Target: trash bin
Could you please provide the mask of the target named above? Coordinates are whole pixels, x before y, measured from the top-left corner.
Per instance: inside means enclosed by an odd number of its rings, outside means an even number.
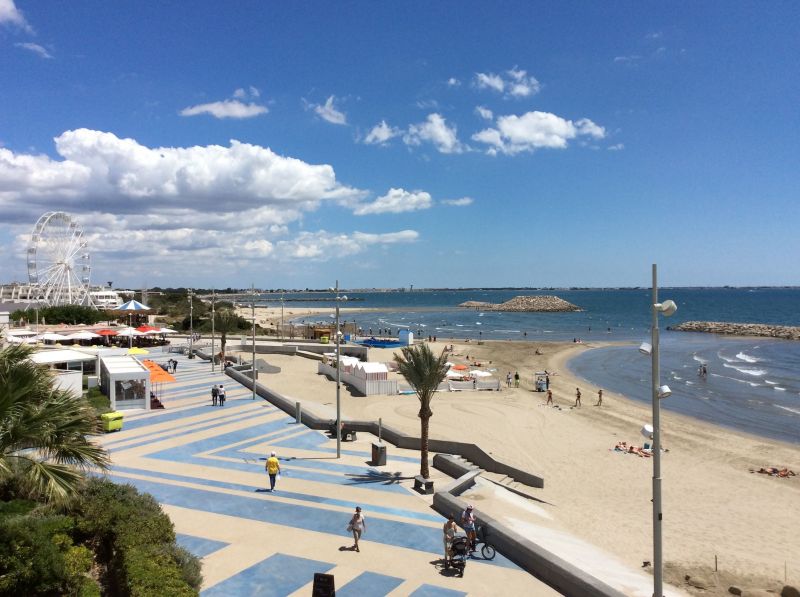
[[[328,344],[329,342],[329,336],[323,336],[320,338],[320,342],[323,344]]]
[[[116,411],[115,412],[105,413],[100,415],[102,428],[104,432],[108,433],[109,432],[122,430],[123,424],[123,413]]]
[[[377,443],[373,442],[371,454],[372,454],[372,460],[371,464],[374,466],[381,466],[386,465],[387,454],[386,449],[386,445],[381,443]]]

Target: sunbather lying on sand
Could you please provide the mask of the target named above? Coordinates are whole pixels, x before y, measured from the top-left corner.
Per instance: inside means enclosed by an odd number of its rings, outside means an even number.
[[[767,474],[772,476],[785,477],[796,476],[795,472],[787,468],[779,469],[776,467],[763,467],[756,471],[751,468],[750,472],[757,472],[763,474]]]

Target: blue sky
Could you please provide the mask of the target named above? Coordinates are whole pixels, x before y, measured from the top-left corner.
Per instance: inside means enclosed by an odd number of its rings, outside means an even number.
[[[800,12],[793,2],[574,3],[484,2],[129,3],[0,1],[0,281],[27,280],[26,252],[29,233],[40,214],[65,210],[82,226],[92,254],[93,282],[113,280],[116,286],[193,286],[326,287],[338,278],[343,287],[648,285],[651,262],[659,262],[662,283],[674,285],[799,284],[800,90]]]

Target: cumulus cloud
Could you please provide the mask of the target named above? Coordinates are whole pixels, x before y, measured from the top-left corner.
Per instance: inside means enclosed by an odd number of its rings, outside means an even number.
[[[447,205],[451,206],[460,207],[468,206],[474,203],[474,200],[470,197],[463,197],[456,199],[450,199],[442,200],[441,203]]]
[[[361,215],[387,213],[400,213],[421,210],[430,208],[432,204],[432,199],[429,193],[422,191],[407,191],[401,188],[391,188],[387,194],[378,198],[372,203],[359,205],[354,211],[354,215]]]
[[[401,130],[387,124],[385,120],[382,120],[379,124],[375,125],[366,136],[363,142],[366,144],[376,144],[383,145],[393,138],[402,134]]]
[[[493,112],[489,109],[485,107],[481,106],[477,106],[475,109],[475,113],[482,118],[489,120],[493,120]]]
[[[46,48],[38,44],[29,42],[23,43],[14,43],[15,47],[27,50],[36,54],[40,57],[46,59],[52,59],[53,57]]]
[[[233,92],[233,97],[238,99],[259,98],[261,94],[259,89],[253,86],[249,86],[247,89],[243,88],[238,88]]]
[[[286,259],[297,259],[317,261],[327,261],[331,259],[355,255],[375,246],[384,245],[390,245],[415,242],[419,236],[416,231],[408,230],[382,234],[355,232],[351,235],[330,233],[323,230],[316,232],[304,232],[289,240],[282,240],[277,243],[276,251],[279,257]]]
[[[610,151],[620,151],[624,149],[624,144],[622,143],[619,143],[612,145],[607,148]]]
[[[425,122],[410,125],[403,139],[407,145],[417,146],[424,142],[428,142],[434,145],[439,152],[447,154],[452,153],[461,153],[466,149],[459,141],[457,135],[457,130],[455,126],[448,126],[444,117],[437,113],[429,114]]]
[[[232,141],[227,146],[149,147],[107,132],[80,129],[66,132],[55,139],[57,158],[0,148],[0,238],[16,238],[10,260],[21,264],[17,271],[23,272],[29,232],[34,222],[44,211],[67,210],[83,228],[93,259],[93,280],[115,279],[122,284],[138,284],[145,280],[183,283],[187,276],[206,276],[210,263],[230,264],[223,274],[235,276],[237,269],[261,271],[266,263],[301,260],[323,261],[361,252],[373,247],[384,247],[415,241],[419,236],[414,230],[340,233],[302,230],[303,217],[324,202],[335,205],[344,202],[363,203],[367,193],[338,183],[332,166],[309,164],[298,159],[279,155],[265,147]],[[395,209],[421,208],[427,194],[401,191],[406,199]],[[377,202],[389,210],[393,190]],[[0,253],[10,253],[11,247],[0,242]]]
[[[33,33],[33,28],[29,25],[21,11],[15,6],[14,0],[0,0],[0,25],[10,25],[29,33]]]
[[[461,81],[456,78],[452,77],[448,79],[447,84],[448,86],[452,87],[456,87],[461,85]]]
[[[508,98],[522,98],[531,96],[537,94],[540,90],[540,83],[536,78],[528,74],[526,70],[520,69],[516,66],[502,74],[488,73],[476,73],[474,80],[474,85],[480,89],[489,89],[502,94]]]
[[[488,145],[487,153],[494,155],[499,152],[510,155],[543,148],[563,149],[567,147],[569,141],[579,136],[601,139],[606,135],[605,129],[588,119],[584,118],[574,122],[548,112],[532,111],[519,116],[515,115],[500,116],[496,122],[496,128],[488,128],[473,135],[471,139]]]
[[[642,55],[619,55],[621,56],[616,56],[613,60],[614,63],[619,64],[631,66],[639,63],[642,59]]]
[[[335,96],[331,94],[323,105],[315,104],[311,104],[316,114],[326,121],[333,124],[342,125],[347,124],[346,119],[346,115],[342,112],[336,109],[334,104],[335,100]]]
[[[194,116],[203,114],[207,114],[219,119],[230,118],[241,119],[254,117],[268,112],[268,107],[253,103],[244,103],[236,99],[228,99],[220,101],[196,105],[185,108],[179,113],[183,116]]]

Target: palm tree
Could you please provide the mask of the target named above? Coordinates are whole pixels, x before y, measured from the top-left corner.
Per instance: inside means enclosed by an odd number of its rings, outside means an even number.
[[[446,355],[444,351],[437,359],[426,343],[415,346],[401,348],[402,355],[394,354],[394,359],[398,366],[399,371],[415,391],[420,402],[420,409],[418,415],[421,421],[421,461],[420,475],[425,478],[429,477],[428,457],[429,419],[433,414],[430,407],[432,398],[440,383],[445,379],[447,370]]]
[[[227,339],[227,334],[238,330],[242,320],[232,309],[221,309],[216,311],[214,324],[216,332],[220,333],[221,355],[221,362],[225,363],[225,351]]]
[[[12,479],[31,493],[43,496],[47,501],[63,502],[73,494],[85,471],[92,468],[105,470],[109,463],[106,451],[86,437],[100,431],[94,411],[85,399],[75,397],[67,391],[55,388],[49,370],[29,359],[32,350],[30,346],[16,345],[0,351],[0,481]]]

